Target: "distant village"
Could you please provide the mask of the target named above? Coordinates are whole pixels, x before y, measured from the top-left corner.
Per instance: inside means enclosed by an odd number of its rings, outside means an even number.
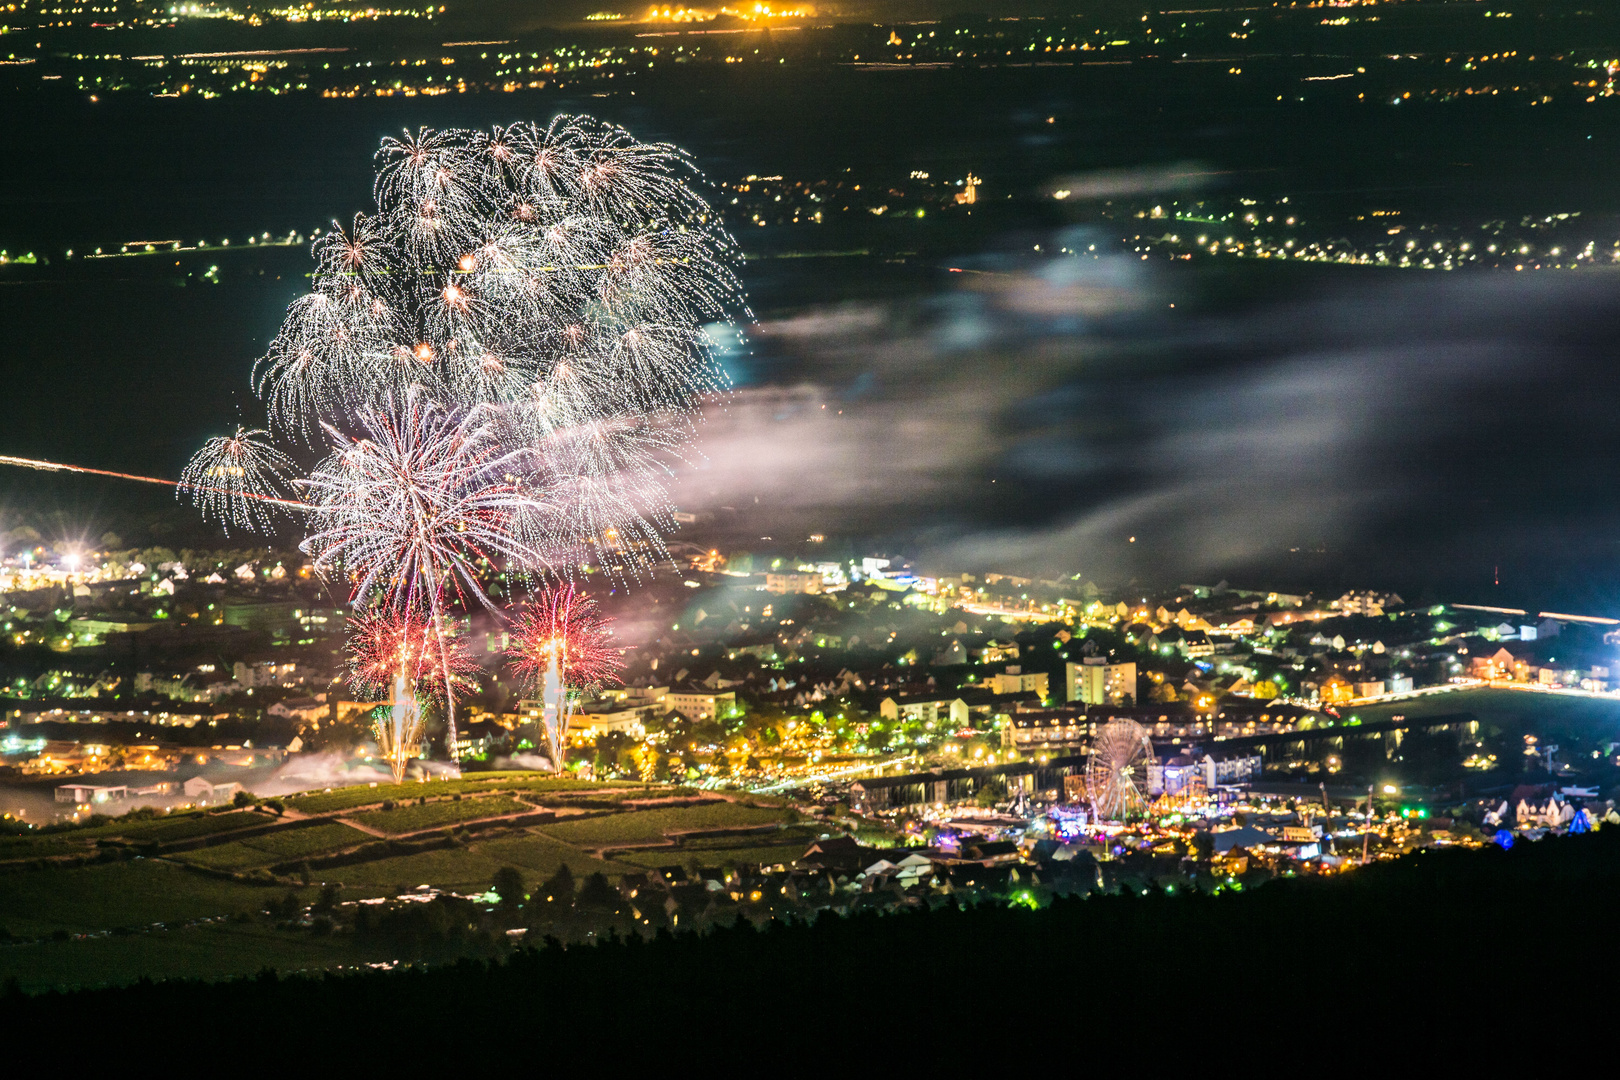
[[[1036,580],[1001,574],[925,576],[903,560],[878,557],[818,562],[713,551],[690,554],[679,572],[636,587],[593,585],[624,647],[624,685],[598,691],[577,712],[568,769],[585,776],[782,785],[936,767],[985,767],[1084,754],[1099,722],[1125,717],[1184,749],[1155,763],[1155,777],[1177,774],[1175,759],[1197,760],[1210,786],[1256,779],[1263,769],[1254,756],[1221,751],[1221,742],[1331,723],[1345,708],[1478,684],[1607,696],[1620,623],[1600,618],[1437,604],[1419,608],[1390,593],[1351,592],[1331,598],[1192,584],[1162,596],[1114,597],[1085,580]],[[181,772],[252,776],[306,752],[365,750],[367,716],[380,703],[353,700],[344,684],[343,607],[296,557],[262,551],[178,553],[157,549],[106,555],[80,573],[67,565],[7,566],[3,572],[6,648],[0,655],[4,772],[22,777],[140,773],[130,792],[177,794]],[[498,669],[507,636],[486,612],[463,617],[461,630],[490,668],[456,751],[467,769],[535,753],[534,708]]]
[[[579,860],[676,848],[669,862],[618,878],[609,908],[644,911],[648,897],[690,927],[760,903],[774,911],[839,910],[1144,886],[1228,889],[1277,875],[1332,874],[1422,846],[1479,845],[1620,824],[1609,789],[1618,747],[1587,751],[1493,730],[1447,696],[1482,690],[1608,701],[1619,624],[1607,618],[1434,603],[1416,607],[1393,593],[1354,591],[1328,598],[1197,583],[1150,595],[1113,595],[1081,577],[1046,581],[1003,574],[928,575],[895,556],[830,559],[692,549],[673,571],[632,588],[586,573],[624,652],[623,684],[589,694],[576,712],[565,761],[553,765],[536,730],[540,707],[502,672],[507,631],[485,612],[463,615],[458,629],[487,668],[477,694],[466,700],[455,776],[440,732],[400,786],[377,759],[369,719],[388,703],[355,699],[345,684],[344,608],[294,553],[171,551],[107,553],[79,568],[44,560],[5,567],[6,648],[0,654],[0,800],[13,832],[92,824],[98,860],[123,845],[228,876],[302,874],[466,842],[468,837],[595,835],[567,814],[605,815],[619,827],[661,813],[665,832],[602,846],[579,842]],[[150,819],[189,811],[219,814],[207,828],[173,821],[175,841],[116,839],[165,836]],[[579,783],[627,803],[540,794]],[[90,858],[70,831],[49,848],[57,859]],[[315,857],[286,859],[291,834]]]

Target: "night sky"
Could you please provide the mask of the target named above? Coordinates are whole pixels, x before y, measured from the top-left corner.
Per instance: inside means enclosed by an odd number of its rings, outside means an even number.
[[[1388,587],[1438,599],[1513,602],[1612,613],[1617,603],[1612,350],[1620,309],[1613,274],[1405,274],[1333,268],[1169,267],[1125,255],[1053,261],[1052,248],[1095,240],[1091,227],[1048,212],[927,236],[914,258],[773,259],[800,238],[742,234],[754,262],[743,272],[759,322],[729,365],[739,392],[706,426],[699,467],[682,472],[682,508],[737,507],[725,520],[734,543],[826,531],[915,557],[933,567],[1078,572],[1101,582],[1207,580],[1297,588]],[[999,80],[910,77],[903,83],[779,81],[753,96],[706,91],[608,100],[552,95],[336,105],[318,102],[53,104],[0,120],[7,147],[4,245],[16,249],[301,230],[369,207],[370,153],[380,136],[408,125],[489,124],[586,108],[687,147],[712,178],[825,170],[977,169],[990,191],[1019,193],[1109,169],[1201,162],[1213,192],[1402,193],[1407,205],[1486,215],[1514,205],[1615,210],[1603,179],[1620,148],[1584,121],[1504,118],[1476,127],[1428,116],[1378,122],[1190,113],[1149,127],[1128,105],[1090,102],[1035,74],[1009,74]],[[0,284],[6,387],[0,406],[3,452],[173,478],[202,438],[259,415],[247,379],[310,264],[296,249],[264,257],[216,287],[185,286],[146,269],[87,280],[69,275]],[[0,476],[6,526],[27,521],[49,533],[209,536],[162,491],[14,472]],[[1457,165],[1464,150],[1502,162],[1487,172]]]

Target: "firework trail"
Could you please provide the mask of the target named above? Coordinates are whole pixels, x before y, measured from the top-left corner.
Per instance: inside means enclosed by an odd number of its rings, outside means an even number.
[[[396,783],[402,783],[410,761],[421,756],[421,745],[424,728],[421,705],[418,699],[411,694],[407,678],[402,670],[395,675],[392,696],[386,708],[374,721],[373,730],[381,756],[387,760]]]
[[[547,125],[520,124],[488,131],[428,130],[385,141],[377,155],[376,210],[317,237],[312,291],[292,304],[283,325],[254,372],[254,383],[283,445],[325,449],[325,459],[302,475],[262,431],[209,442],[188,468],[182,487],[205,514],[262,529],[282,487],[299,495],[308,531],[302,546],[320,571],[352,581],[352,605],[416,619],[433,639],[454,761],[456,674],[442,627],[448,605],[491,604],[483,583],[491,573],[535,584],[591,563],[629,577],[668,557],[663,538],[675,527],[666,481],[694,434],[699,400],[728,387],[705,326],[747,316],[736,244],[696,189],[700,178],[686,155],[672,145],[640,143],[622,128],[586,117],[562,116]]]
[[[611,644],[611,633],[597,612],[594,600],[569,582],[559,587],[549,587],[539,592],[515,619],[509,656],[513,670],[525,685],[540,693],[544,702],[542,725],[554,771],[561,771],[572,714],[580,691],[618,683],[623,651]]]
[[[85,467],[76,466],[35,459],[0,455],[0,464],[15,466],[39,471],[58,472],[68,472],[91,475],[97,475],[132,481],[178,487],[178,482],[164,479]]]
[[[183,479],[179,481],[14,456],[0,455],[0,464],[47,472],[66,472],[78,474],[103,476],[122,480],[167,486],[190,491],[195,495],[228,497],[247,503],[255,502],[295,509],[306,509],[306,504],[297,500],[244,490],[240,484],[227,487],[216,487]],[[226,441],[218,438],[209,443]]]

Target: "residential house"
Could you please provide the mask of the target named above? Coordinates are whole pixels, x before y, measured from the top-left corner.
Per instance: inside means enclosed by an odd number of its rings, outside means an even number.
[[[968,706],[961,697],[952,694],[918,698],[904,698],[884,697],[879,705],[879,713],[886,720],[937,726],[942,719],[946,724],[945,730],[958,730],[969,725],[970,712]]]
[[[1004,671],[991,676],[986,683],[987,687],[997,694],[1036,694],[1043,700],[1049,697],[1049,675],[1044,672],[1023,673],[1020,666],[1013,665],[1007,667]]]

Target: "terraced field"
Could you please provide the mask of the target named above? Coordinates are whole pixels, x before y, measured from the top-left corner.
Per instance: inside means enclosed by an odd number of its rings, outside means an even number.
[[[100,825],[35,835],[0,838],[0,861],[93,853],[99,840],[123,840],[133,844],[169,843],[272,823],[279,820],[272,815],[255,811],[233,811],[224,813],[191,812],[123,822],[111,822]]]
[[[629,788],[641,794],[646,786],[630,781],[616,781],[610,784],[538,775],[531,772],[474,773],[463,779],[400,784],[360,785],[292,797],[284,800],[289,807],[302,813],[316,815],[342,811],[389,801],[415,800],[422,797],[437,798],[458,794],[475,796],[503,792],[533,793],[537,794],[603,792]]]
[[[239,870],[275,864],[341,850],[372,840],[371,836],[341,823],[332,822],[300,828],[285,829],[248,839],[199,849],[176,857],[182,861],[219,870]]]
[[[358,824],[386,833],[401,834],[451,825],[467,821],[533,811],[537,808],[505,795],[493,795],[475,799],[433,802],[423,805],[412,805],[351,815],[350,819]]]
[[[712,829],[744,828],[787,823],[794,817],[792,810],[778,807],[754,807],[730,802],[718,802],[705,805],[648,809],[577,821],[566,821],[545,825],[540,831],[566,843],[587,847],[660,842],[667,834]]]

